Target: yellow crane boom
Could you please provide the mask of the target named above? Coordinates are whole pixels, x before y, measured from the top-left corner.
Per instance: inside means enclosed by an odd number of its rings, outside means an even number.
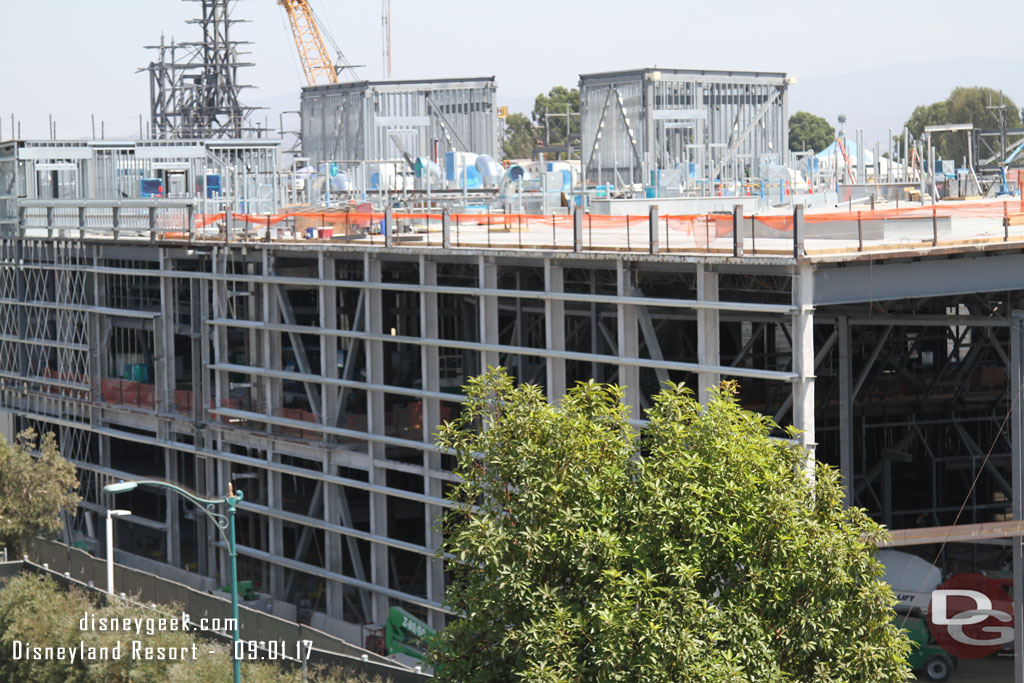
[[[312,10],[306,0],[278,0],[278,4],[284,7],[290,23],[299,57],[308,85],[312,86],[322,82],[339,83],[338,75],[330,58],[321,33],[314,18]]]

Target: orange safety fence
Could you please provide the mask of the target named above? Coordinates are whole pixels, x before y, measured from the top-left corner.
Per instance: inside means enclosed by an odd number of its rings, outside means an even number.
[[[914,219],[957,217],[962,218],[1008,219],[1024,214],[1024,199],[997,199],[964,201],[946,200],[923,206],[893,206],[888,202],[873,209],[865,205],[842,204],[828,211],[812,210],[804,214],[806,223],[818,224],[831,222]],[[306,231],[307,236],[322,227],[321,237],[368,230],[374,233],[385,219],[385,214],[369,210],[369,204],[359,204],[359,210],[314,211],[306,210],[260,215],[232,213],[233,221],[256,228],[279,225],[290,218],[295,220],[294,229]],[[453,231],[469,227],[513,231],[545,229],[567,231],[574,228],[574,217],[570,215],[544,215],[521,213],[473,213],[463,212],[448,215]],[[698,247],[705,247],[712,241],[732,232],[732,214],[723,213],[665,214],[659,216],[657,229],[660,240],[672,248],[672,234],[679,233],[692,237]],[[649,215],[610,216],[585,214],[581,217],[583,230],[625,230],[639,236],[649,231]],[[792,213],[746,214],[743,219],[780,232],[793,231]],[[439,225],[443,214],[434,212],[393,212],[392,221]],[[205,227],[226,217],[225,213],[196,215],[196,226]]]

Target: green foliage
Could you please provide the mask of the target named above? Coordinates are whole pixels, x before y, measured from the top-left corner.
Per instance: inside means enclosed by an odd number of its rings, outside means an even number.
[[[794,151],[811,150],[819,153],[835,140],[835,130],[826,119],[807,112],[800,111],[792,115],[789,120],[789,150]]]
[[[36,535],[53,536],[61,527],[59,512],[62,507],[73,516],[80,498],[75,492],[78,486],[76,470],[74,464],[60,456],[53,433],[45,434],[38,444],[39,455],[37,460],[31,453],[38,445],[34,431],[27,430],[19,434],[16,444],[0,443],[0,543],[16,553],[20,552],[26,542]]]
[[[985,87],[956,87],[946,100],[916,107],[905,125],[916,139],[922,139],[925,126],[964,123],[973,123],[977,128],[998,129],[1000,125],[999,111],[987,107],[1000,105],[1000,99],[1006,106],[1006,124],[1008,128],[1019,127],[1021,119],[1020,111],[1011,99],[995,90]],[[967,132],[943,132],[933,134],[932,139],[938,158],[949,159],[961,164],[967,158]]]
[[[553,407],[536,386],[518,385],[500,368],[469,381],[462,416],[441,428],[439,444],[456,452],[462,481],[450,495],[459,505],[446,517],[444,550],[454,556],[448,605],[462,616],[442,631],[433,652],[437,680],[465,683],[524,680],[578,682],[817,681],[877,682],[907,680],[908,640],[890,622],[894,600],[874,553],[874,543],[885,532],[859,509],[844,509],[836,471],[820,464],[812,486],[801,471],[805,455],[800,447],[769,437],[775,427],[771,419],[739,408],[734,384],[723,384],[704,409],[682,385],[670,385],[655,397],[647,428],[639,434],[629,424],[620,387],[581,382]]]
[[[169,680],[202,682],[231,680],[233,665],[228,644],[199,640],[187,631],[159,631],[153,634],[118,631],[79,630],[80,621],[87,611],[98,619],[145,619],[169,615],[180,615],[180,609],[158,613],[117,600],[99,608],[83,591],[76,589],[62,590],[48,577],[25,574],[11,579],[0,592],[0,680],[30,683],[51,683],[55,681],[74,683],[156,683]],[[121,659],[96,660],[13,660],[13,644],[15,640],[41,647],[114,647],[120,640],[122,651]],[[283,670],[270,664],[242,662],[243,680],[252,683],[297,683],[302,680],[301,671]],[[197,658],[180,661],[132,659],[131,640],[140,640],[142,647],[163,648],[189,648],[197,642]],[[382,683],[379,678],[369,679],[359,674],[315,668],[308,680],[318,683]]]
[[[567,119],[565,115],[567,111],[571,114],[568,118],[568,132],[577,149],[573,151],[573,158],[579,158],[579,142],[580,134],[579,117],[572,114],[578,114],[580,110],[580,94],[578,89],[574,88],[570,90],[562,86],[554,86],[547,95],[541,93],[536,97],[532,114],[532,118],[536,125],[536,139],[553,146],[566,144]]]
[[[529,159],[537,139],[537,134],[530,120],[526,115],[519,113],[512,113],[505,119],[505,127],[502,142],[502,151],[505,159]]]

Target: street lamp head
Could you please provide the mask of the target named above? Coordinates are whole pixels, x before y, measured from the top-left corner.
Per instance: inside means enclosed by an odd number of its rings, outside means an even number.
[[[107,511],[108,516],[114,517],[123,516],[131,516],[132,512],[128,510],[118,509],[111,509]]]
[[[138,487],[138,483],[133,481],[122,481],[122,482],[105,485],[104,490],[106,493],[113,494],[121,493],[131,491]]]

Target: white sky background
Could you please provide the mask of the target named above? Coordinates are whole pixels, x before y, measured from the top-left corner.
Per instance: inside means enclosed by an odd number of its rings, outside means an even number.
[[[828,117],[833,124],[838,111],[850,115],[848,126],[881,130],[880,125],[901,127],[914,103],[943,98],[954,85],[990,85],[1003,88],[1024,106],[1024,63],[1018,41],[1019,27],[1024,24],[1024,2],[1003,0],[972,6],[957,0],[865,0],[861,1],[801,0],[702,2],[647,0],[522,0],[515,2],[452,0],[392,0],[392,76],[397,79],[496,75],[499,99],[522,111],[536,94],[557,85],[577,86],[578,74],[658,65],[662,67],[784,71],[800,79],[791,90],[791,114],[800,107]],[[159,42],[161,32],[180,41],[198,39],[198,27],[184,22],[198,13],[198,3],[175,0],[0,0],[0,138],[11,138],[10,113],[22,124],[22,137],[47,137],[47,115],[54,115],[58,138],[89,136],[91,114],[106,122],[107,137],[130,137],[138,134],[138,114],[148,114],[148,74],[135,72],[154,56],[142,46]],[[249,40],[253,67],[242,71],[241,81],[258,87],[245,93],[245,103],[298,109],[298,89],[304,82],[284,12],[274,0],[238,0],[232,16],[250,22],[234,25],[234,38]],[[312,0],[312,5],[351,63],[368,65],[359,71],[361,80],[382,78],[380,0]],[[886,112],[886,124],[857,122],[853,111]],[[955,70],[980,58],[986,66],[967,73],[977,81],[965,83]],[[903,90],[915,90],[924,100],[895,104]],[[869,79],[839,77],[869,71]],[[824,83],[829,95],[814,99]]]

